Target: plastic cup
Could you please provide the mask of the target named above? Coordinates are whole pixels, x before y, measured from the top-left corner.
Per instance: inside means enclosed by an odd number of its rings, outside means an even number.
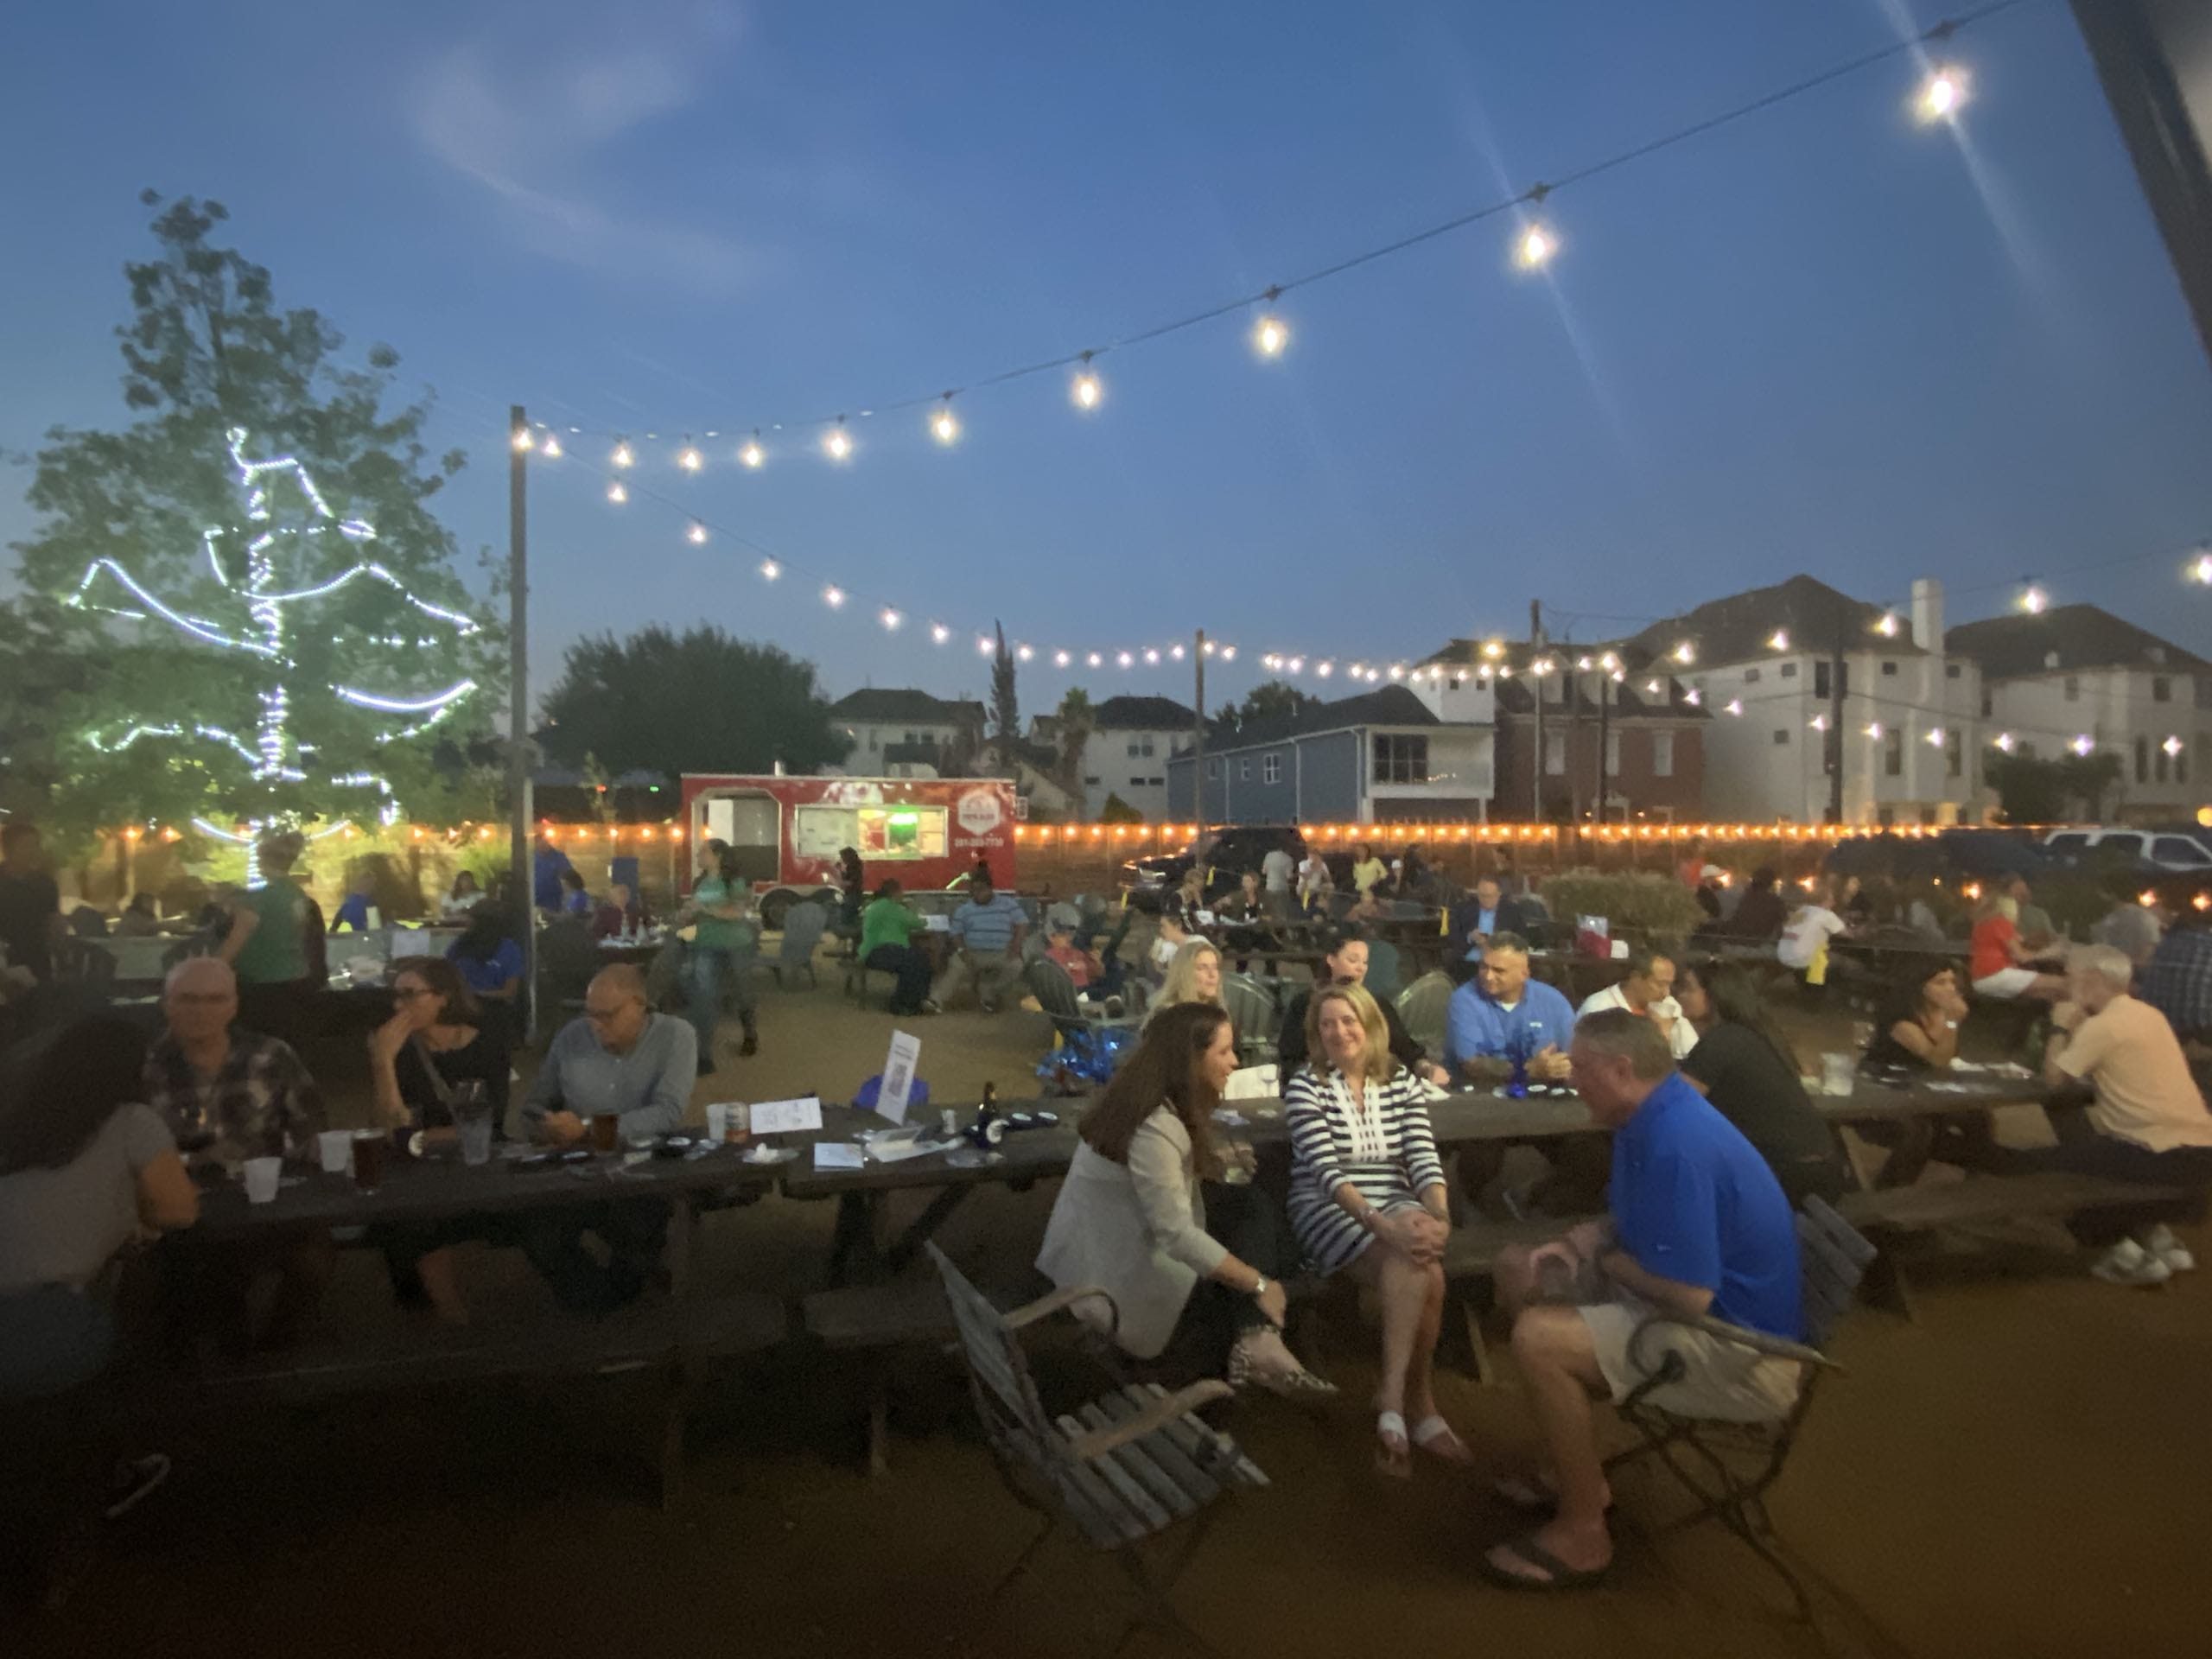
[[[456,1103],[453,1113],[463,1163],[471,1166],[484,1165],[491,1160],[493,1143],[493,1120],[489,1104],[481,1101],[472,1103]]]
[[[353,1132],[349,1130],[322,1131],[317,1137],[321,1166],[325,1173],[344,1176],[351,1171],[353,1160]]]
[[[245,1160],[243,1167],[245,1187],[249,1202],[258,1205],[273,1202],[277,1196],[281,1180],[282,1158],[270,1156]]]
[[[1847,1096],[1853,1092],[1856,1062],[1854,1055],[1830,1052],[1822,1055],[1822,1077],[1824,1091],[1830,1096]]]
[[[706,1108],[707,1136],[710,1143],[721,1144],[727,1141],[728,1134],[729,1105],[724,1103],[709,1103]]]

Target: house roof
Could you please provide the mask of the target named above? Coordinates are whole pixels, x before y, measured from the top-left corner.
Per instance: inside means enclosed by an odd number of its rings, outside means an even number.
[[[1093,730],[1187,730],[1194,725],[1195,717],[1192,709],[1169,697],[1147,696],[1118,696],[1108,697],[1096,706],[1092,717]]]
[[[2054,607],[2039,614],[2007,615],[1959,625],[1946,632],[1947,650],[1974,658],[1988,678],[2015,678],[2051,672],[2116,667],[2164,667],[2196,671],[2212,670],[2211,663],[2093,604],[2075,604]]]
[[[1710,719],[1709,710],[1688,702],[1685,688],[1675,677],[1662,678],[1662,695],[1649,695],[1642,683],[1632,679],[1612,686],[1605,713],[1609,719],[1703,721]],[[1497,680],[1494,697],[1497,712],[1502,716],[1529,716],[1534,711],[1533,679],[1515,676]],[[1573,675],[1573,707],[1547,702],[1546,719],[1571,715],[1596,720],[1601,713],[1594,683],[1594,675]]]
[[[1444,723],[1414,693],[1402,685],[1387,685],[1372,691],[1306,709],[1294,715],[1250,723],[1236,731],[1217,724],[1209,724],[1208,745],[1216,751],[1267,746],[1304,735],[1359,727],[1439,726]]]
[[[983,722],[983,707],[980,702],[967,700],[944,700],[915,688],[869,688],[854,690],[830,706],[830,714],[836,719],[874,722],[906,721],[976,726]]]
[[[1852,650],[1866,651],[1878,638],[1882,653],[1898,656],[1926,654],[1901,628],[1895,636],[1879,636],[1874,630],[1887,612],[1881,607],[1855,600],[1809,575],[1799,574],[1780,583],[1712,601],[1683,615],[1656,623],[1623,643],[1623,654],[1638,664],[1664,658],[1685,640],[1692,645],[1699,665],[1758,662],[1776,654],[1769,642],[1778,630],[1786,633],[1793,651],[1823,653],[1834,647],[1839,632]]]

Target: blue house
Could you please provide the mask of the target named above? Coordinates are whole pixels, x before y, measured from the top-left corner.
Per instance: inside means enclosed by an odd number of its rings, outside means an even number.
[[[1494,792],[1494,707],[1491,686],[1471,675],[1452,679],[1423,677],[1417,684],[1395,684],[1241,728],[1209,728],[1205,757],[1204,817],[1210,823],[1389,822],[1485,817]],[[1194,758],[1186,753],[1167,760],[1169,819],[1194,818]]]

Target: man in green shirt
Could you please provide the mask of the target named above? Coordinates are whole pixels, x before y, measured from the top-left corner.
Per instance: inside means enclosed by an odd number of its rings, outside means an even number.
[[[714,1039],[724,982],[728,984],[744,1032],[739,1056],[750,1057],[759,1052],[756,1006],[747,969],[758,950],[759,935],[748,885],[734,867],[728,843],[715,838],[706,843],[701,873],[682,918],[696,925],[687,966],[691,988],[688,1019],[697,1036],[697,1067],[702,1075],[715,1071]]]
[[[912,943],[915,937],[927,931],[927,919],[902,902],[900,883],[888,878],[879,886],[876,896],[862,912],[859,957],[864,968],[893,973],[896,982],[889,1007],[893,1014],[908,1015],[934,1012],[934,1005],[925,1001],[932,969],[927,952]]]

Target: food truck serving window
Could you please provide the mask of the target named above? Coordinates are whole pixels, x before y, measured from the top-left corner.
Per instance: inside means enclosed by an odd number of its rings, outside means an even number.
[[[902,860],[944,857],[947,853],[948,810],[942,807],[914,805],[855,806],[814,804],[800,806],[796,810],[797,853],[800,857],[833,859],[846,845],[856,849],[864,860]]]

